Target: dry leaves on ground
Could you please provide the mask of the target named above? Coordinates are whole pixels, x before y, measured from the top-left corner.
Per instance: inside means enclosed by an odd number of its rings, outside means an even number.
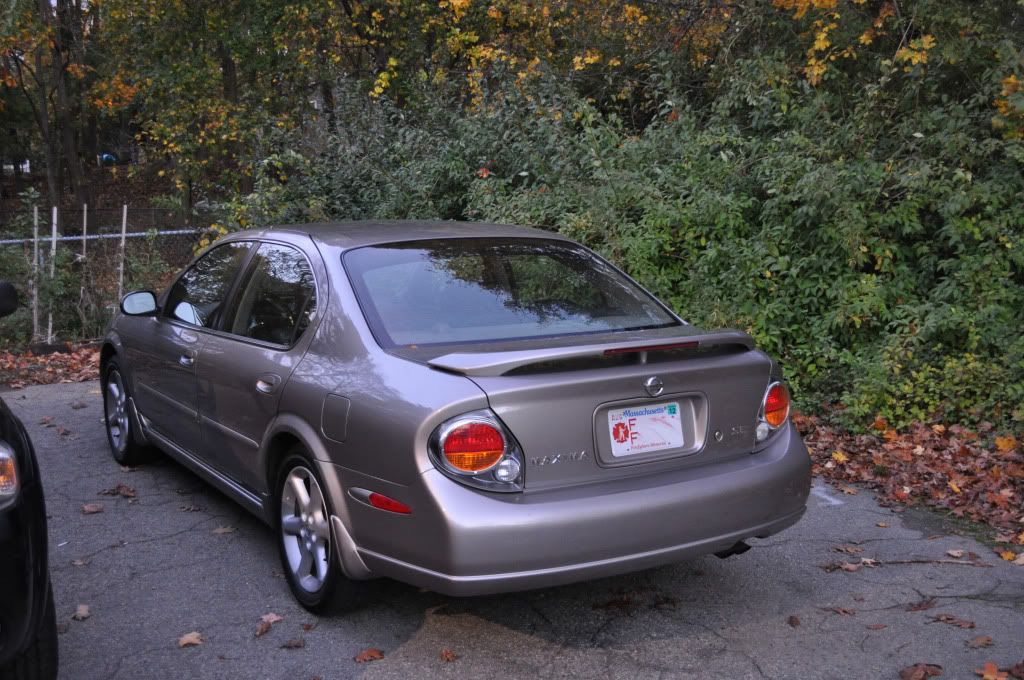
[[[98,379],[99,350],[93,347],[70,348],[67,352],[57,352],[52,354],[36,355],[31,353],[19,354],[8,352],[0,352],[0,383],[5,383],[14,388],[20,388],[28,385],[79,382]]]
[[[940,622],[966,629],[971,629],[975,628],[975,623],[971,621],[961,619],[951,614],[944,613],[936,615],[933,619],[934,622]]]
[[[792,615],[787,619],[787,624],[794,628],[801,625],[801,621],[798,616]]]
[[[447,663],[454,662],[459,658],[457,654],[451,650],[446,648],[441,650],[440,656],[441,660]]]
[[[255,632],[255,638],[261,637],[271,630],[273,624],[277,623],[283,620],[284,618],[275,613],[271,612],[262,616]]]
[[[79,621],[83,621],[87,619],[91,616],[91,613],[89,605],[83,604],[79,604],[76,609],[75,613],[70,617],[74,620]]]
[[[232,533],[236,531],[235,527],[229,526],[221,526],[212,530],[212,533],[216,535],[223,535]]]
[[[383,659],[384,655],[380,649],[374,648],[368,648],[359,652],[353,659],[357,663],[366,663],[371,661]]]
[[[204,640],[201,634],[197,631],[193,631],[182,636],[178,639],[177,644],[179,648],[183,648],[193,646],[197,646],[202,644]]]
[[[989,636],[978,636],[966,642],[967,647],[974,649],[988,647],[993,645],[993,639]]]
[[[281,649],[300,649],[305,647],[305,640],[302,638],[295,638],[297,639],[292,639],[281,645]]]
[[[855,435],[826,424],[819,417],[796,415],[794,421],[803,434],[814,463],[814,471],[830,480],[841,490],[851,483],[862,483],[877,491],[884,504],[923,504],[950,511],[953,515],[985,523],[996,528],[1018,532],[1024,519],[1024,447],[1013,437],[993,437],[991,424],[981,423],[975,431],[959,425],[951,426],[916,424],[902,433],[890,428],[883,418],[873,424],[877,434]]]
[[[101,513],[105,510],[103,504],[99,503],[87,503],[82,506],[82,514],[88,515],[93,514]]]

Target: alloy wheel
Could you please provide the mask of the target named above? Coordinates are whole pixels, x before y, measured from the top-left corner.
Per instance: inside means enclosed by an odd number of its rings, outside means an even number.
[[[123,453],[127,448],[129,440],[129,421],[127,405],[127,397],[122,377],[118,370],[112,370],[108,376],[104,402],[107,428],[111,443],[118,453]]]
[[[281,494],[281,538],[288,564],[295,582],[306,592],[313,593],[321,590],[327,578],[330,552],[330,532],[326,504],[320,487],[313,473],[308,469],[300,465],[290,470],[284,482]]]

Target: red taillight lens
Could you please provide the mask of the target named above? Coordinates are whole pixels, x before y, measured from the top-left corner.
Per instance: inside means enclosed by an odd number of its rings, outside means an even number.
[[[457,426],[446,434],[441,444],[443,454],[448,463],[457,470],[474,473],[486,470],[496,465],[500,461],[505,450],[505,441],[500,431],[490,424],[479,422],[469,422]]]
[[[411,508],[407,505],[396,500],[378,493],[374,492],[369,494],[367,499],[371,506],[384,510],[401,514],[411,514]]]
[[[765,397],[764,404],[764,419],[771,427],[776,428],[780,427],[786,420],[789,414],[790,402],[790,396],[787,388],[781,383],[775,383],[769,389]]]

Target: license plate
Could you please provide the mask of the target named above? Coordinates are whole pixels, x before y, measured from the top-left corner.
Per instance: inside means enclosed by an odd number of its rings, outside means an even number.
[[[683,448],[685,444],[679,406],[677,402],[665,403],[611,410],[608,414],[609,431],[613,456],[621,457],[678,448]]]

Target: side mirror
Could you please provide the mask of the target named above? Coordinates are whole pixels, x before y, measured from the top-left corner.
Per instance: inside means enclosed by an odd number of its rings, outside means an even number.
[[[127,294],[122,300],[120,306],[122,313],[132,316],[147,316],[154,315],[158,309],[155,295],[149,291],[140,291]]]
[[[6,281],[0,281],[0,317],[4,317],[10,315],[17,309],[18,303],[18,295],[14,286],[10,283]]]

